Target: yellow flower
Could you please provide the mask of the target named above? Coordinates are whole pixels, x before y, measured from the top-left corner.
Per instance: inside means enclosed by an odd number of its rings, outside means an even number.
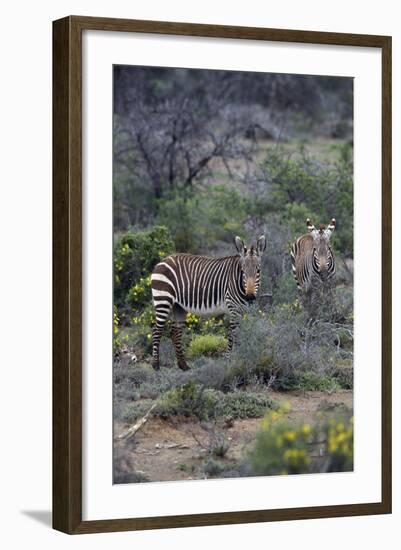
[[[270,418],[273,422],[279,419],[280,419],[281,415],[280,412],[276,411],[272,411],[269,416],[270,416]]]
[[[337,437],[337,443],[339,444],[344,442],[347,438],[346,434],[343,432],[344,433],[340,433]]]
[[[305,424],[302,425],[301,430],[304,435],[307,436],[311,433],[311,429],[310,425],[305,423]]]
[[[335,440],[331,440],[330,442],[329,440],[329,452],[332,453],[336,453],[338,448],[337,442]]]
[[[283,456],[284,460],[289,461],[293,458],[293,456],[294,450],[290,449],[289,449],[285,451]]]
[[[292,430],[284,432],[283,436],[287,441],[291,442],[295,441],[296,437],[296,432]]]

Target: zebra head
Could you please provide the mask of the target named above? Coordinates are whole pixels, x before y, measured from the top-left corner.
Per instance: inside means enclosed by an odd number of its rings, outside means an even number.
[[[235,244],[240,256],[240,261],[242,282],[242,288],[246,298],[248,301],[252,301],[256,299],[256,295],[260,284],[261,257],[266,247],[266,240],[264,235],[262,235],[258,238],[256,246],[252,245],[248,248],[245,245],[241,238],[237,236],[235,239]]]
[[[316,271],[324,278],[328,275],[333,266],[332,265],[333,258],[329,242],[333,231],[335,230],[336,225],[336,221],[333,217],[331,221],[327,226],[321,224],[317,230],[308,217],[306,224],[310,234],[313,238],[314,242],[313,267],[315,271]]]

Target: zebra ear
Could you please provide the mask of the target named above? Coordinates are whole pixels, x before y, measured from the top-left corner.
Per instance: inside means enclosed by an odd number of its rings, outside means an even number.
[[[327,228],[327,229],[331,231],[331,232],[335,230],[336,225],[336,221],[335,218],[332,218],[330,223]]]
[[[246,251],[246,248],[244,243],[240,237],[236,236],[235,239],[235,243],[237,250],[241,256],[245,255]]]
[[[309,218],[307,218],[306,223],[307,228],[309,231],[313,231],[315,228],[315,226],[314,226]]]
[[[258,238],[257,243],[257,253],[260,257],[261,256],[266,248],[266,239],[264,235],[262,235]]]

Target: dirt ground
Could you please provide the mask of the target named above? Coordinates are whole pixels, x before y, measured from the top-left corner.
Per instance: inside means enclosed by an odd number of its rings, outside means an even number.
[[[160,481],[201,479],[205,477],[203,467],[213,435],[204,423],[187,418],[175,417],[167,420],[159,418],[150,418],[134,436],[127,440],[115,441],[115,459],[119,461],[119,470],[127,474],[135,472],[151,481]],[[299,391],[282,393],[270,391],[269,395],[277,402],[288,402],[291,408],[287,418],[292,421],[315,422],[318,411],[324,414],[328,414],[339,406],[343,405],[352,410],[353,406],[353,392],[348,389],[335,392],[307,392]],[[223,432],[230,446],[226,456],[219,460],[227,467],[234,466],[242,458],[253,443],[262,419],[240,419],[218,426],[219,432]],[[128,426],[117,422],[115,426],[115,435],[122,433]]]

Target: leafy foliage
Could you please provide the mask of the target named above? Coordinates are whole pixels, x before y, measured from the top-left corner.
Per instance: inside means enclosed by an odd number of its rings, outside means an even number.
[[[304,388],[310,390],[326,390],[340,387],[344,378],[337,364],[352,360],[352,341],[353,333],[351,324],[340,324],[322,319],[313,323],[309,322],[307,313],[300,308],[299,303],[279,305],[268,314],[256,311],[243,320],[238,331],[238,341],[233,360],[232,372],[236,373],[238,381],[247,385],[255,376],[265,382],[272,382],[275,388],[287,389]],[[341,336],[346,329],[349,341]]]
[[[318,224],[323,223],[327,224],[332,217],[336,218],[339,222],[333,237],[334,248],[340,251],[346,257],[352,256],[353,248],[353,194],[352,157],[350,153],[350,145],[344,144],[344,149],[339,159],[334,163],[324,163],[309,154],[306,147],[302,147],[298,154],[287,153],[279,148],[270,150],[262,166],[265,193],[261,195],[259,208],[275,213],[281,213],[281,220],[289,228],[292,235],[300,235],[305,233],[305,220],[308,216]]]
[[[322,425],[318,422],[314,425],[304,422],[293,425],[285,417],[286,409],[282,407],[279,411],[268,411],[263,421],[250,457],[252,468],[256,475],[279,475],[307,473],[316,472],[349,471],[353,470],[353,425],[352,418],[331,418]],[[320,445],[320,451],[317,457],[313,455],[312,449]]]
[[[156,226],[149,230],[136,232],[130,231],[117,238],[114,247],[114,303],[121,314],[127,314],[128,310],[141,309],[150,302],[151,297],[150,290],[150,274],[156,264],[174,251],[174,245],[168,229],[162,226]]]
[[[226,349],[227,345],[227,339],[222,336],[211,334],[203,335],[196,336],[191,340],[190,345],[188,349],[188,356],[193,359],[202,355],[211,356],[221,353]]]
[[[171,193],[159,201],[159,207],[157,220],[159,224],[168,226],[174,240],[174,244],[177,251],[193,253],[209,249],[215,245],[216,241],[230,242],[236,234],[242,232],[247,213],[245,195],[240,193],[236,190],[225,185],[215,185],[206,189],[199,187],[187,189],[179,192]],[[232,245],[226,255],[235,252]]]

